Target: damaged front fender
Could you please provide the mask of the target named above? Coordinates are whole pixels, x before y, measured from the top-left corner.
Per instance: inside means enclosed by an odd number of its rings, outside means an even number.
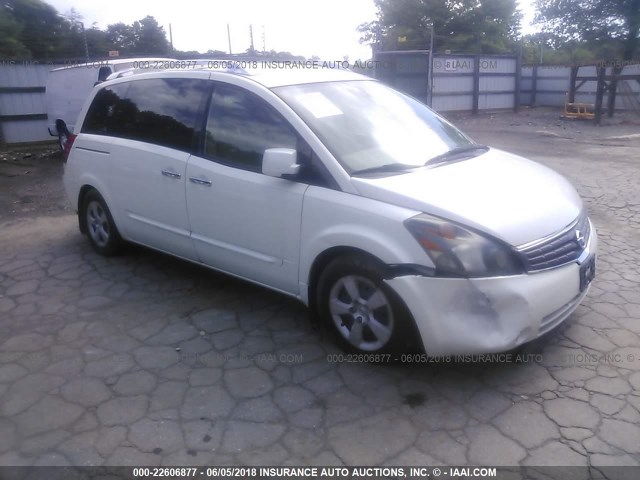
[[[416,275],[398,276],[384,280],[405,302],[413,316],[428,354],[435,355],[480,353],[491,353],[509,350],[536,338],[540,333],[542,320],[567,305],[574,307],[563,310],[563,321],[577,306],[575,299],[579,293],[579,268],[576,263],[542,273],[502,277],[470,279],[460,278],[439,278]]]

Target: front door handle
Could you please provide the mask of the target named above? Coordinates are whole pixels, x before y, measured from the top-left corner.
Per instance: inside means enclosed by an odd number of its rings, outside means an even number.
[[[201,185],[208,186],[210,187],[212,184],[212,182],[208,180],[195,177],[190,177],[190,181],[195,184]]]
[[[162,175],[172,178],[180,179],[182,175],[173,171],[167,170],[162,170]]]

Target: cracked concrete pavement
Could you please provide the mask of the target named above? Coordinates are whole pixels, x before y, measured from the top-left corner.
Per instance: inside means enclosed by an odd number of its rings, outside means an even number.
[[[307,311],[294,301],[249,284],[134,246],[123,256],[107,260],[96,255],[78,231],[75,216],[69,213],[17,215],[0,228],[0,465],[382,465],[639,465],[640,459],[640,142],[636,139],[606,140],[620,129],[551,123],[531,111],[532,126],[525,114],[459,118],[458,124],[478,140],[533,158],[567,175],[583,197],[600,235],[598,275],[586,300],[562,326],[525,348],[531,359],[520,363],[399,364],[387,366],[328,361],[328,356],[339,352],[332,342],[309,322]],[[49,180],[58,185],[60,169]],[[561,137],[552,132],[568,128]]]

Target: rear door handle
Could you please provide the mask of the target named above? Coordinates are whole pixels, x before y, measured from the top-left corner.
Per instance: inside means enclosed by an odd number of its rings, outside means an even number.
[[[208,186],[210,187],[212,184],[212,182],[208,180],[195,177],[190,177],[190,181],[195,184],[201,185]]]
[[[182,175],[173,171],[167,170],[162,170],[162,175],[172,178],[180,179]]]

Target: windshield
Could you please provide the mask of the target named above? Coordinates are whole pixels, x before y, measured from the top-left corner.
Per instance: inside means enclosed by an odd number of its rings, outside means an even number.
[[[423,166],[431,159],[454,149],[471,146],[475,144],[450,123],[416,100],[374,81],[346,81],[287,86],[273,89],[310,127],[349,173],[382,171],[395,172]]]

